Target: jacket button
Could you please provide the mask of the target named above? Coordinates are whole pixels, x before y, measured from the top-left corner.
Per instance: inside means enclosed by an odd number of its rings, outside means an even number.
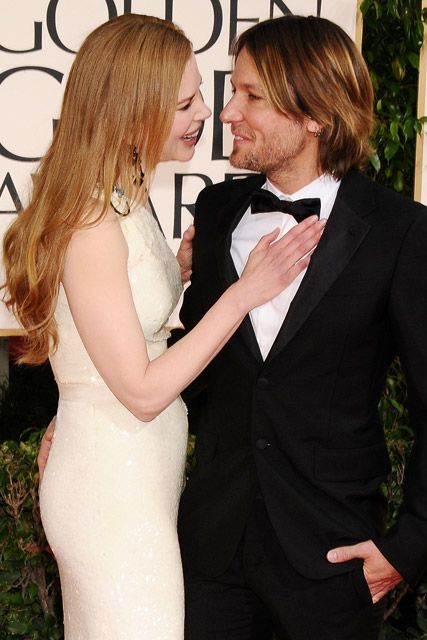
[[[257,387],[261,389],[265,389],[268,387],[269,383],[268,379],[264,377],[260,377],[257,381]]]
[[[267,439],[261,438],[256,441],[255,445],[258,450],[264,450],[268,447],[271,446],[271,443],[266,440]]]

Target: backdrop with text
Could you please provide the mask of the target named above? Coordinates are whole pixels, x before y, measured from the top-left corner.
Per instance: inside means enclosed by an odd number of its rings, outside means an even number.
[[[191,223],[194,205],[198,192],[205,186],[234,176],[238,172],[228,165],[227,157],[231,149],[231,138],[228,130],[221,125],[218,116],[230,93],[229,77],[232,63],[229,53],[231,43],[235,35],[261,20],[290,13],[322,16],[340,24],[360,44],[361,24],[357,0],[203,0],[79,0],[15,0],[3,6],[0,27],[0,48],[2,55],[0,74],[0,102],[2,111],[0,121],[0,238],[21,207],[26,204],[31,186],[31,174],[47,148],[60,113],[61,102],[67,76],[76,51],[87,34],[98,25],[115,16],[130,12],[148,14],[172,20],[182,27],[192,41],[203,80],[202,91],[206,102],[213,109],[213,117],[207,122],[193,160],[186,164],[169,162],[159,165],[151,193],[151,205],[171,246],[176,250],[183,230]],[[18,325],[0,301],[0,332],[4,335],[16,333]]]

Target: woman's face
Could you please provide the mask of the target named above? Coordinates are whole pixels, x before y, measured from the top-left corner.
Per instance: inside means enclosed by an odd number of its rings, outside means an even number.
[[[184,161],[190,160],[194,154],[195,145],[204,121],[211,115],[211,111],[205,104],[200,92],[201,77],[199,72],[194,54],[192,54],[185,67],[180,86],[176,111],[171,131],[163,149],[160,161],[167,161],[171,160]]]

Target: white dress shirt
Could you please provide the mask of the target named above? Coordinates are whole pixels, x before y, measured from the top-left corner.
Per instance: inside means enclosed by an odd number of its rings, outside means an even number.
[[[238,276],[242,273],[250,252],[262,236],[269,233],[275,228],[280,228],[279,238],[297,224],[293,216],[279,212],[264,212],[256,214],[251,214],[250,206],[243,216],[232,234],[231,254]],[[289,309],[291,303],[304,277],[305,269],[291,284],[272,300],[250,311],[250,317],[262,356],[266,358],[272,346]],[[276,195],[281,199],[294,201],[303,198],[320,198],[321,202],[320,217],[328,219],[332,209],[340,183],[328,175],[324,174],[318,178],[290,196],[281,192],[267,180],[263,187]]]

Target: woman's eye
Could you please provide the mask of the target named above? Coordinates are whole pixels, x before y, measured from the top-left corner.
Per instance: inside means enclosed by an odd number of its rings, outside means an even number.
[[[258,96],[254,94],[249,93],[248,96],[249,99],[252,100],[260,100],[261,98],[261,96]]]
[[[179,111],[183,111],[188,110],[191,104],[191,102],[189,102],[184,105],[178,108]]]

